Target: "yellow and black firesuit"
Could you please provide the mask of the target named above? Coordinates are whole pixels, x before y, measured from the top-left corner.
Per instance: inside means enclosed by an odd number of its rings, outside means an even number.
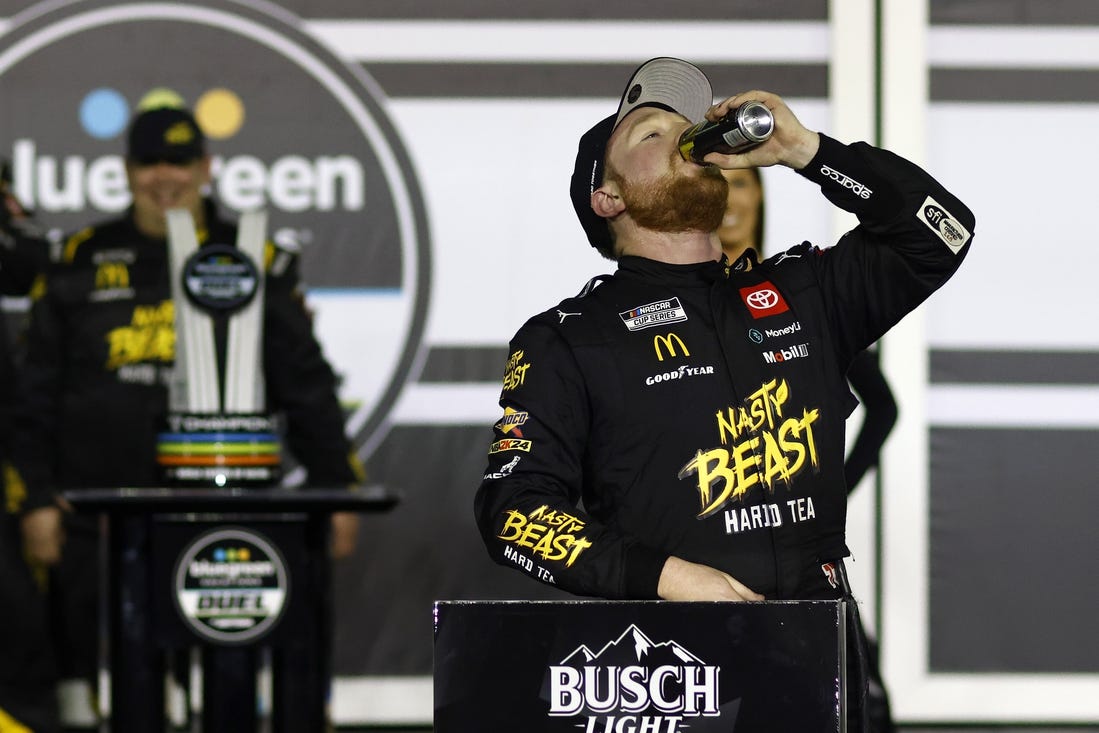
[[[844,376],[852,359],[915,308],[954,273],[968,249],[975,222],[970,210],[919,167],[887,151],[862,143],[843,145],[823,135],[817,156],[799,173],[818,185],[832,203],[857,215],[861,224],[825,250],[805,242],[758,264],[743,257],[729,268],[718,262],[677,266],[626,255],[613,275],[591,281],[582,293],[530,319],[512,339],[488,461],[475,501],[475,516],[492,560],[573,593],[613,599],[654,599],[664,561],[671,555],[722,570],[770,600],[840,598],[833,564],[849,554],[845,541],[844,423],[855,404]]]

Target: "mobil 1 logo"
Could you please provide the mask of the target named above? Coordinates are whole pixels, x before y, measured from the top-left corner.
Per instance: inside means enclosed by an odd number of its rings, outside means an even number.
[[[274,627],[287,607],[289,582],[286,563],[277,548],[266,538],[254,530],[242,528],[221,528],[204,534],[191,541],[181,553],[173,574],[175,606],[185,624],[202,638],[223,644],[251,642],[261,637]]]
[[[430,293],[430,250],[423,197],[410,158],[387,110],[385,95],[361,65],[346,62],[305,31],[303,21],[272,3],[231,0],[189,0],[185,3],[100,0],[61,2],[46,0],[12,16],[0,41],[0,157],[11,162],[13,191],[48,229],[67,233],[124,213],[131,202],[125,168],[126,130],[135,112],[147,107],[181,104],[191,108],[207,139],[212,162],[211,198],[232,218],[247,210],[264,209],[268,215],[268,238],[282,250],[298,254],[318,337],[340,378],[342,403],[354,406],[347,429],[364,459],[384,435],[387,415],[407,380],[414,377]],[[274,258],[272,268],[286,265],[287,258]]]

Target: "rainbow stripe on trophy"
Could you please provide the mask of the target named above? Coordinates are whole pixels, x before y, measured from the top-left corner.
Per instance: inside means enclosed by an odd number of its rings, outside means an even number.
[[[168,484],[193,486],[274,485],[281,477],[281,440],[277,419],[265,411],[265,388],[262,366],[263,301],[263,271],[255,263],[262,262],[267,216],[261,211],[242,215],[235,247],[217,243],[200,247],[191,214],[185,210],[168,211],[169,264],[176,332],[175,364],[169,388],[169,412],[157,442],[157,460],[163,478]],[[227,329],[224,372],[219,374],[214,325]]]
[[[225,486],[229,484],[268,485],[277,481],[281,474],[281,443],[274,417],[262,415],[205,415],[193,414],[172,414],[168,416],[168,430],[158,434],[157,459],[164,478],[174,484]]]

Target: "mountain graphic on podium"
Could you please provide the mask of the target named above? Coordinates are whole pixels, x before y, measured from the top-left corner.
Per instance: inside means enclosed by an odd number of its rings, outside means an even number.
[[[652,667],[664,665],[706,665],[704,662],[676,641],[672,640],[656,643],[635,625],[631,623],[617,639],[608,643],[597,652],[592,652],[588,646],[583,644],[564,658],[559,665],[580,668],[596,663],[602,666],[611,666],[620,667],[642,665]]]
[[[656,642],[635,624],[630,624],[619,636],[595,651],[588,644],[582,644],[549,669],[543,684],[541,698],[550,702],[552,716],[588,716],[587,730],[606,733],[612,730],[627,730],[620,723],[627,721],[638,730],[664,730],[664,717],[671,716],[668,730],[691,729],[692,733],[731,733],[735,728],[741,698],[722,701],[720,686],[720,667],[707,664],[676,640]],[[554,710],[554,704],[567,701],[572,705],[567,711]],[[650,696],[658,694],[664,699],[656,702]]]

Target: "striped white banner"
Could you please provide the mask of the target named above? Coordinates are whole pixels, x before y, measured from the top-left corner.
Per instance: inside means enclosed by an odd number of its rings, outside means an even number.
[[[1094,429],[1099,428],[1099,386],[1040,385],[932,385],[929,390],[928,418],[931,425],[943,427],[964,427]]]
[[[635,62],[650,49],[659,49],[659,54],[692,59],[696,63],[716,62],[729,63],[827,63],[829,56],[829,31],[826,22],[690,22],[500,21],[401,20],[389,21],[359,20],[315,21],[305,23],[305,30],[348,60],[369,61],[429,61],[448,62],[501,61],[542,63],[565,62]]]
[[[932,67],[949,68],[1066,69],[1099,69],[1099,28],[1095,27],[937,26],[932,26],[929,33],[928,58]]]

